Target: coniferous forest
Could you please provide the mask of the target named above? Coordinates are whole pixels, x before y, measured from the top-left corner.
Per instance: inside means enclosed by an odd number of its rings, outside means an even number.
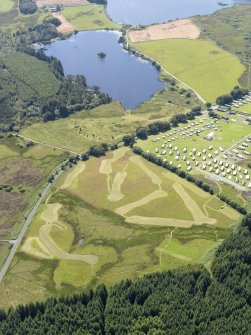
[[[103,284],[94,290],[69,297],[52,298],[44,302],[38,302],[5,311],[0,310],[0,335],[96,335],[145,335],[193,335],[246,335],[251,334],[251,214],[243,218],[241,226],[227,238],[217,251],[213,261],[210,274],[203,266],[187,267],[172,271],[148,275],[133,282],[129,280],[124,281],[108,290]]]

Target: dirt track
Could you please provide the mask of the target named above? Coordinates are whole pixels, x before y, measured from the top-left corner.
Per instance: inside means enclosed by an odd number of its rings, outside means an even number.
[[[74,32],[75,29],[73,25],[62,15],[58,13],[53,13],[52,15],[56,18],[60,20],[61,21],[61,25],[57,27],[57,31],[63,34],[66,33],[70,33]]]
[[[130,31],[129,36],[130,41],[134,43],[141,42],[157,40],[166,39],[196,39],[200,36],[200,31],[198,27],[189,19],[184,19],[182,20],[178,20],[170,23],[155,25],[149,27],[143,30],[135,31]]]

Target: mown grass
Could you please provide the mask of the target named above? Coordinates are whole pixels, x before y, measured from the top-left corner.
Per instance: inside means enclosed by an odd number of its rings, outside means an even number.
[[[200,26],[203,37],[210,39],[219,46],[232,53],[242,60],[243,64],[247,64],[246,70],[240,80],[240,84],[251,89],[250,73],[249,68],[251,53],[249,38],[251,33],[250,21],[251,17],[250,5],[236,5],[232,7],[225,8],[209,16],[198,16],[194,19],[196,24]]]
[[[1,0],[0,5],[0,12],[5,12],[9,11],[13,8],[14,4],[12,0]]]
[[[236,107],[232,108],[237,111],[243,112],[251,114],[251,103],[247,103],[249,104],[246,104],[237,108]]]
[[[62,11],[62,15],[78,30],[91,30],[112,29],[119,29],[120,27],[119,25],[109,19],[107,15],[103,6],[101,5],[84,5],[86,6],[71,7],[67,7]]]
[[[166,40],[142,42],[133,44],[137,49],[156,60],[167,70],[192,87],[207,101],[214,101],[218,96],[229,92],[234,86],[238,85],[238,81],[245,70],[245,68],[236,57],[214,45],[214,44],[206,40]]]

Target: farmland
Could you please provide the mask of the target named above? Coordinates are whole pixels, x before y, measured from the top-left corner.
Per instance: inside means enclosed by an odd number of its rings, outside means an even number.
[[[27,142],[16,138],[9,138],[7,139],[1,139],[0,148],[0,214],[0,240],[7,240],[15,239],[19,233],[25,216],[37,198],[39,193],[46,183],[49,175],[65,156],[64,152],[57,150],[53,150],[40,145],[26,146]],[[0,243],[0,263],[1,265],[8,253],[9,245]]]
[[[206,40],[201,39],[193,40],[187,40],[171,39],[166,40],[142,42],[132,44],[135,48],[159,62],[162,67],[196,90],[205,100],[213,102],[220,95],[229,92],[234,86],[238,85],[238,81],[244,72],[245,68],[236,57],[214,45],[214,44]]]
[[[250,114],[251,114],[251,103],[249,103],[242,106],[236,107],[233,108],[233,109],[240,112],[244,112]]]
[[[11,10],[13,6],[14,5],[12,0],[2,0],[0,4],[0,12],[6,12]]]
[[[62,15],[74,26],[76,30],[90,30],[111,29],[118,29],[119,25],[113,22],[108,18],[106,14],[103,6],[99,5],[84,5],[86,6],[70,7],[65,8],[62,12]]]
[[[208,266],[214,249],[229,234],[229,227],[240,217],[237,213],[220,201],[175,175],[134,155],[130,149],[124,147],[116,151],[110,153],[105,157],[91,159],[87,162],[81,162],[60,178],[51,194],[40,208],[19,251],[16,255],[10,269],[0,287],[0,292],[9,291],[3,302],[5,306],[31,300],[35,296],[43,299],[51,295],[65,294],[85,288],[95,286],[102,282],[111,285],[125,278],[135,278],[149,272],[174,268],[178,266],[200,262]],[[26,286],[27,281],[32,282],[30,286]],[[93,192],[87,192],[90,188]]]

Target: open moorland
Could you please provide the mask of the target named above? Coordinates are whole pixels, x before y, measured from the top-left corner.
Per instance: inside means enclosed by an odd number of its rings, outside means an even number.
[[[50,148],[40,145],[33,145],[19,138],[11,137],[13,138],[1,139],[0,146],[0,251],[0,263],[1,265],[7,255],[10,245],[7,240],[15,240],[21,229],[25,217],[38,197],[38,195],[47,182],[47,178],[51,173],[66,157],[63,151]],[[8,242],[3,243],[4,239]]]
[[[190,86],[202,96],[207,101],[213,102],[218,96],[229,92],[233,87],[238,85],[238,81],[246,69],[240,62],[238,58],[218,47],[214,44],[207,40],[199,39],[195,40],[185,39],[165,39],[165,40],[141,42],[132,44],[136,49],[155,60],[167,71],[171,73],[186,84]]]
[[[66,294],[83,288],[94,286],[101,282],[111,285],[125,278],[135,278],[149,272],[174,268],[178,266],[200,262],[208,266],[215,249],[229,232],[229,227],[239,218],[239,214],[214,197],[175,175],[156,166],[133,154],[130,149],[123,147],[103,157],[90,159],[86,162],[81,162],[60,178],[53,191],[41,207],[28,231],[27,235],[9,270],[0,288],[4,306],[29,301],[35,298],[43,299],[51,295]]]

